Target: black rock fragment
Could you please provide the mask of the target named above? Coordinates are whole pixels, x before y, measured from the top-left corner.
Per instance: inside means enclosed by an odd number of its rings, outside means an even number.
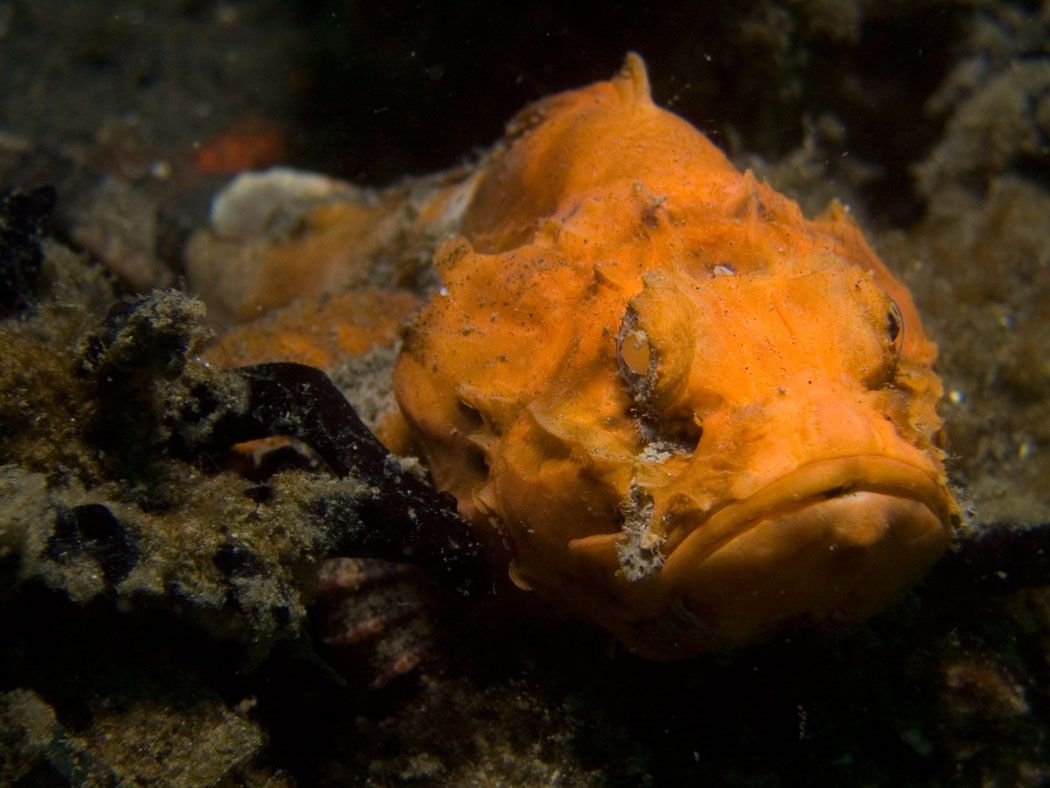
[[[59,509],[52,534],[47,543],[46,552],[51,558],[61,563],[67,563],[82,555],[87,555],[97,562],[108,585],[117,585],[127,577],[138,562],[140,555],[137,537],[103,505],[94,503]]]

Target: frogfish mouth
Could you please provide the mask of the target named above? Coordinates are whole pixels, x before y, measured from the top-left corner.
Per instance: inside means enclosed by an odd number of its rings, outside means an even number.
[[[846,209],[835,202],[817,219],[806,219],[794,202],[735,167],[702,133],[652,101],[644,63],[633,53],[614,79],[545,99],[520,113],[475,183],[458,235],[443,242],[434,258],[445,287],[409,326],[395,374],[395,391],[417,451],[516,585],[534,590],[560,609],[604,626],[634,652],[656,659],[678,658],[754,642],[799,625],[837,626],[862,620],[924,574],[946,547],[958,510],[946,483],[936,405],[943,391],[933,366],[937,347],[927,338],[909,293],[872,251]]]

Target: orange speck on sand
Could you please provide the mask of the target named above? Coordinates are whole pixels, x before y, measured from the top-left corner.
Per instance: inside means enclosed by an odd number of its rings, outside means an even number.
[[[199,172],[211,174],[234,173],[247,170],[268,168],[285,160],[287,156],[287,146],[284,131],[274,123],[254,118],[250,118],[214,136],[200,147],[195,156],[195,167]]]

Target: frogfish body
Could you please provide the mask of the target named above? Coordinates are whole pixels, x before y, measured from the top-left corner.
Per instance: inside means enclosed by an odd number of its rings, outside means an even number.
[[[842,206],[834,205],[816,221],[804,218],[796,204],[735,166],[688,122],[652,104],[644,63],[633,53],[615,79],[548,98],[526,109],[511,123],[505,145],[482,174],[456,237],[444,241],[435,258],[445,286],[410,326],[395,374],[395,395],[436,485],[456,496],[459,508],[517,585],[534,590],[562,609],[605,627],[637,654],[669,660],[756,641],[798,624],[836,625],[861,620],[922,575],[946,547],[957,508],[945,483],[936,406],[943,389],[932,367],[936,354],[905,287],[882,265]]]

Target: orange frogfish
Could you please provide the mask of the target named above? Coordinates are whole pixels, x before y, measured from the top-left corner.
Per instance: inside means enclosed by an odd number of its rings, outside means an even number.
[[[680,658],[759,640],[800,624],[833,625],[861,620],[923,574],[946,547],[957,511],[943,471],[936,406],[943,388],[932,367],[936,354],[906,288],[880,262],[844,209],[835,203],[815,221],[804,218],[797,204],[733,166],[707,138],[683,119],[653,104],[642,58],[631,54],[618,77],[532,104],[511,123],[505,144],[481,175],[457,236],[443,242],[435,257],[445,287],[409,326],[395,374],[395,396],[436,486],[455,495],[460,510],[519,587],[533,589],[560,609],[604,626],[634,652],[656,659]]]

